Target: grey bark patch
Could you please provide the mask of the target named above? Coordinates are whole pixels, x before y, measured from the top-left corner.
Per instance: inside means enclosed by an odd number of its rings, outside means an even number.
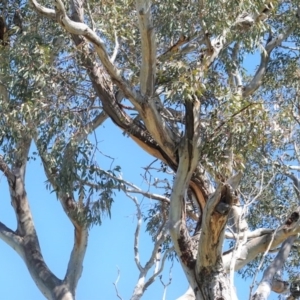
[[[178,243],[181,253],[180,260],[181,258],[182,263],[188,267],[190,269],[194,269],[196,264],[196,261],[193,255],[191,241],[186,237],[185,236],[184,230],[181,230],[180,233],[180,238],[178,239]]]

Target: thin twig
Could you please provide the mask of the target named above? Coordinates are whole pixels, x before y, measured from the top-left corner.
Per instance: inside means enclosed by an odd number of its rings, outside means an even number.
[[[119,51],[119,46],[118,37],[116,31],[115,32],[115,46],[114,51],[110,59],[111,62],[114,63]]]
[[[162,275],[160,276],[159,277],[160,281],[164,288],[164,290],[162,300],[165,300],[166,298],[167,287],[171,284],[172,280],[172,271],[171,273],[173,266],[173,260],[172,262],[169,273],[169,280],[167,284],[164,283],[162,279]]]
[[[96,23],[95,23],[93,18],[92,15],[89,3],[89,1],[86,1],[87,5],[87,9],[89,17],[91,22],[93,32],[94,31],[96,31]]]
[[[112,284],[114,285],[117,296],[120,300],[122,300],[124,299],[120,296],[117,285],[120,278],[120,272],[119,268],[117,268],[118,272],[117,278],[115,282]]]

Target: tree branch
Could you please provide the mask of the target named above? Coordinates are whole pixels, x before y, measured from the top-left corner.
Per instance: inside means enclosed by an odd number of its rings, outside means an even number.
[[[247,97],[254,93],[262,84],[263,78],[266,72],[268,63],[270,58],[270,55],[273,49],[281,44],[283,40],[285,40],[293,31],[297,25],[299,20],[298,16],[293,25],[285,29],[283,33],[279,34],[276,38],[272,39],[266,46],[264,51],[261,54],[261,60],[260,65],[256,73],[252,79],[243,89],[243,94],[242,92],[243,97]],[[299,10],[298,8],[297,15],[299,14]]]
[[[29,206],[25,189],[25,176],[27,160],[31,142],[31,138],[25,137],[28,133],[23,132],[23,137],[22,136],[16,146],[16,151],[14,154],[14,158],[12,170],[13,176],[13,180],[8,180],[9,188],[12,201],[12,206],[14,207],[15,213],[17,220],[17,231],[20,236],[32,236],[36,239],[36,234],[31,213]]]
[[[197,166],[199,159],[200,132],[199,128],[200,104],[197,99],[193,101],[186,101],[186,126],[185,135],[182,140],[178,150],[179,156],[179,164],[172,190],[169,214],[169,229],[176,253],[180,257],[181,263],[191,286],[196,288],[197,284],[194,275],[195,257],[194,246],[195,242],[190,237],[186,227],[185,202],[185,197],[190,180]]]
[[[159,270],[154,269],[154,274],[145,282],[146,277],[149,271],[154,265],[158,255],[160,255],[159,250],[166,237],[167,233],[165,226],[165,221],[160,228],[150,257],[144,267],[140,264],[139,247],[139,237],[142,221],[142,213],[138,202],[136,198],[126,193],[127,196],[133,201],[136,206],[137,210],[137,225],[136,230],[134,236],[134,251],[135,261],[138,268],[140,272],[138,281],[135,287],[131,300],[136,300],[140,299],[147,288],[155,279],[159,275],[163,269],[164,263],[166,256],[170,251],[166,251],[163,260],[162,264]]]
[[[293,182],[294,189],[298,199],[300,202],[300,186],[299,179],[293,174],[289,172],[284,172],[285,175],[290,178]],[[292,169],[291,167],[290,169]]]
[[[139,243],[140,231],[142,223],[142,213],[139,205],[135,197],[130,197],[132,196],[127,195],[134,203],[136,207],[137,211],[137,224],[134,236],[134,256],[135,262],[140,272],[144,272],[144,268],[142,267],[140,262],[139,247]]]
[[[139,95],[132,89],[129,86],[121,76],[119,71],[114,65],[109,58],[106,50],[104,41],[92,30],[86,24],[82,23],[82,19],[74,21],[70,19],[67,15],[63,2],[60,0],[54,0],[53,3],[55,10],[50,10],[38,4],[37,0],[30,0],[31,3],[36,11],[48,17],[53,18],[53,11],[54,13],[54,17],[62,27],[70,33],[75,35],[84,36],[88,40],[94,44],[96,51],[104,66],[108,73],[121,89],[124,93],[125,96],[138,106],[141,99]]]
[[[222,250],[225,228],[228,218],[228,216],[235,199],[234,191],[238,188],[239,183],[242,177],[242,173],[240,172],[233,176],[224,184],[220,183],[214,194],[208,200],[203,213],[201,231],[200,239],[198,244],[197,271],[201,272],[201,269],[214,266],[220,259],[222,254]]]
[[[159,269],[155,272],[154,273],[146,282],[144,287],[144,291],[154,282],[157,277],[164,269],[165,262],[169,253],[175,250],[174,249],[172,246],[171,248],[167,249],[164,254],[162,259],[161,262]]]
[[[299,219],[300,213],[300,207],[297,210],[293,212],[283,225],[278,228],[274,235],[274,231],[259,237],[253,238],[243,245],[240,253],[240,257],[237,258],[235,268],[236,271],[240,269],[244,266],[251,261],[261,253],[265,252],[269,246],[271,250],[276,247],[289,237],[294,235],[300,232],[300,223]],[[230,262],[232,258],[232,249],[223,253],[223,262],[225,270],[229,271]],[[270,246],[270,242],[273,238],[273,240]]]
[[[106,171],[98,167],[96,169],[107,176],[108,177],[113,179],[119,182],[121,184],[115,187],[119,188],[127,194],[127,193],[134,194],[140,194],[147,198],[155,200],[166,203],[170,203],[170,199],[168,197],[158,194],[148,192],[144,191],[132,183],[121,178],[115,176],[109,172]],[[96,184],[84,181],[81,181],[82,183],[94,188],[98,188],[98,185]],[[129,186],[130,188],[127,187]]]
[[[74,239],[74,244],[69,261],[64,281],[69,287],[73,295],[75,295],[75,291],[79,280],[81,276],[83,268],[83,262],[88,242],[88,229],[84,226],[80,227],[76,227],[74,231],[75,236]]]
[[[267,268],[264,272],[263,277],[255,293],[251,299],[255,300],[256,299],[267,299],[270,293],[271,293],[273,280],[274,276],[277,272],[281,270],[284,264],[287,259],[290,252],[292,246],[297,236],[291,236],[284,241],[279,252],[273,261]]]
[[[24,260],[23,242],[23,239],[13,231],[0,222],[0,238],[16,251]]]
[[[15,178],[15,177],[12,171],[9,167],[4,160],[3,156],[1,154],[0,156],[0,171],[2,171],[9,181],[13,181]]]
[[[31,139],[27,137],[28,133],[23,131],[23,137],[20,138],[19,142],[16,146],[17,151],[15,153],[14,162],[12,171],[14,176],[14,180],[8,180],[9,188],[13,206],[17,220],[17,229],[16,233],[23,239],[21,256],[26,264],[29,271],[33,279],[43,294],[49,299],[57,296],[62,292],[61,281],[50,271],[43,258],[40,247],[27,197],[24,181],[26,166]]]
[[[114,285],[117,296],[120,300],[122,300],[124,299],[120,296],[117,285],[120,278],[120,271],[118,268],[118,273],[117,278],[115,282],[112,284]]]
[[[192,102],[186,101],[186,130],[185,135],[181,142],[182,146],[179,146],[179,164],[171,196],[170,213],[169,224],[170,222],[170,233],[175,244],[180,236],[181,227],[185,221],[183,215],[184,205],[183,199],[191,177],[198,163],[199,155],[199,148],[200,140],[198,126],[199,128],[199,115],[200,103],[197,101]],[[180,253],[179,245],[175,246],[176,252]]]
[[[113,81],[123,92],[126,98],[130,100],[138,111],[143,119],[148,130],[158,144],[164,151],[167,155],[167,161],[171,160],[170,166],[176,164],[176,157],[174,154],[175,145],[173,140],[175,139],[172,132],[156,109],[154,101],[150,101],[137,92],[129,86],[125,79],[123,79],[120,72],[113,64],[110,60],[106,51],[104,41],[84,23],[72,21],[67,15],[63,4],[61,0],[56,0],[54,4],[56,13],[56,18],[60,25],[70,33],[74,35],[82,35],[89,41],[94,44],[97,53],[103,65]],[[99,81],[99,77],[95,75],[95,78],[91,78],[93,83]],[[111,116],[116,114],[116,112],[109,111],[105,109],[107,113]],[[103,90],[103,87],[96,86],[96,91]],[[90,68],[87,68],[88,72],[91,74]],[[101,92],[99,95],[102,100],[102,96]],[[112,101],[110,97],[108,101]],[[161,159],[161,155],[157,156]],[[135,141],[140,142],[134,138]],[[84,48],[84,42],[82,46]]]
[[[253,238],[260,237],[266,234],[268,234],[274,232],[274,230],[272,229],[260,228],[251,232],[247,232],[247,238],[248,240]],[[234,239],[239,238],[239,239],[243,238],[244,234],[245,233],[240,233],[238,236],[238,237],[232,232],[227,232],[226,230],[225,234],[225,238],[228,239]]]
[[[142,95],[152,97],[154,92],[154,87],[156,75],[156,46],[155,33],[151,18],[151,0],[136,0],[136,6],[139,23],[140,32],[141,36],[141,43],[142,63],[140,73],[140,82]]]
[[[35,10],[35,11],[44,16],[48,18],[55,19],[56,19],[56,17],[55,10],[47,8],[46,7],[41,5],[35,0],[30,0],[30,2],[33,6]]]
[[[116,58],[118,54],[119,49],[119,45],[117,33],[115,31],[115,46],[114,51],[110,59],[112,63],[114,63]]]

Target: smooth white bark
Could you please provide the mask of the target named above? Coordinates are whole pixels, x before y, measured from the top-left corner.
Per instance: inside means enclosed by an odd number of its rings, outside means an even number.
[[[142,95],[153,96],[154,91],[154,87],[156,76],[156,48],[155,31],[152,23],[151,10],[151,4],[152,4],[150,0],[136,0],[136,7],[141,37],[141,43],[142,63],[140,73],[140,83]]]
[[[270,249],[276,248],[289,237],[294,235],[300,232],[300,223],[299,219],[294,221],[289,224],[283,224],[275,233],[273,232],[248,240],[247,243],[243,244],[240,253],[240,257],[237,257],[235,267],[236,271],[240,269],[244,266],[251,261],[261,253],[262,253],[270,246]],[[230,251],[226,251],[223,255],[223,262],[225,270],[228,272],[230,267],[230,263],[232,258],[233,252],[231,249]],[[299,215],[299,209],[294,213]],[[271,246],[270,241],[272,241]]]

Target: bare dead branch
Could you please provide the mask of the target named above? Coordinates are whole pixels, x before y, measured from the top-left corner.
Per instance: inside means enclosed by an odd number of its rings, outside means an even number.
[[[158,275],[162,272],[164,268],[165,262],[169,253],[175,250],[173,246],[165,251],[162,259],[161,262],[159,269],[149,278],[145,284],[144,289],[145,290],[154,282]]]
[[[134,256],[135,262],[140,272],[145,272],[145,271],[140,262],[139,247],[140,229],[141,229],[142,221],[142,213],[138,202],[136,198],[131,196],[127,194],[127,195],[134,203],[136,207],[137,211],[137,224],[134,236]]]
[[[126,193],[127,197],[129,197],[134,203],[137,209],[137,225],[134,237],[134,251],[135,261],[138,268],[140,272],[138,281],[135,287],[131,300],[136,300],[141,298],[144,292],[147,288],[149,286],[153,283],[156,278],[162,271],[164,267],[164,263],[167,256],[170,251],[172,251],[172,248],[165,252],[162,260],[159,264],[159,269],[155,268],[154,273],[146,282],[146,277],[150,269],[156,264],[157,260],[157,256],[161,257],[160,256],[159,250],[167,235],[167,229],[165,225],[166,219],[158,233],[150,258],[143,267],[140,262],[139,245],[139,237],[142,221],[142,213],[138,202],[136,198]]]
[[[117,296],[120,300],[122,300],[124,299],[120,296],[117,285],[119,281],[120,277],[120,270],[118,269],[117,279],[116,280],[113,284],[114,285]]]
[[[160,276],[159,277],[160,281],[164,288],[162,300],[166,300],[166,297],[167,287],[171,284],[172,280],[172,275],[171,271],[173,266],[173,261],[169,271],[169,279],[168,283],[164,283],[162,279],[162,275]]]

